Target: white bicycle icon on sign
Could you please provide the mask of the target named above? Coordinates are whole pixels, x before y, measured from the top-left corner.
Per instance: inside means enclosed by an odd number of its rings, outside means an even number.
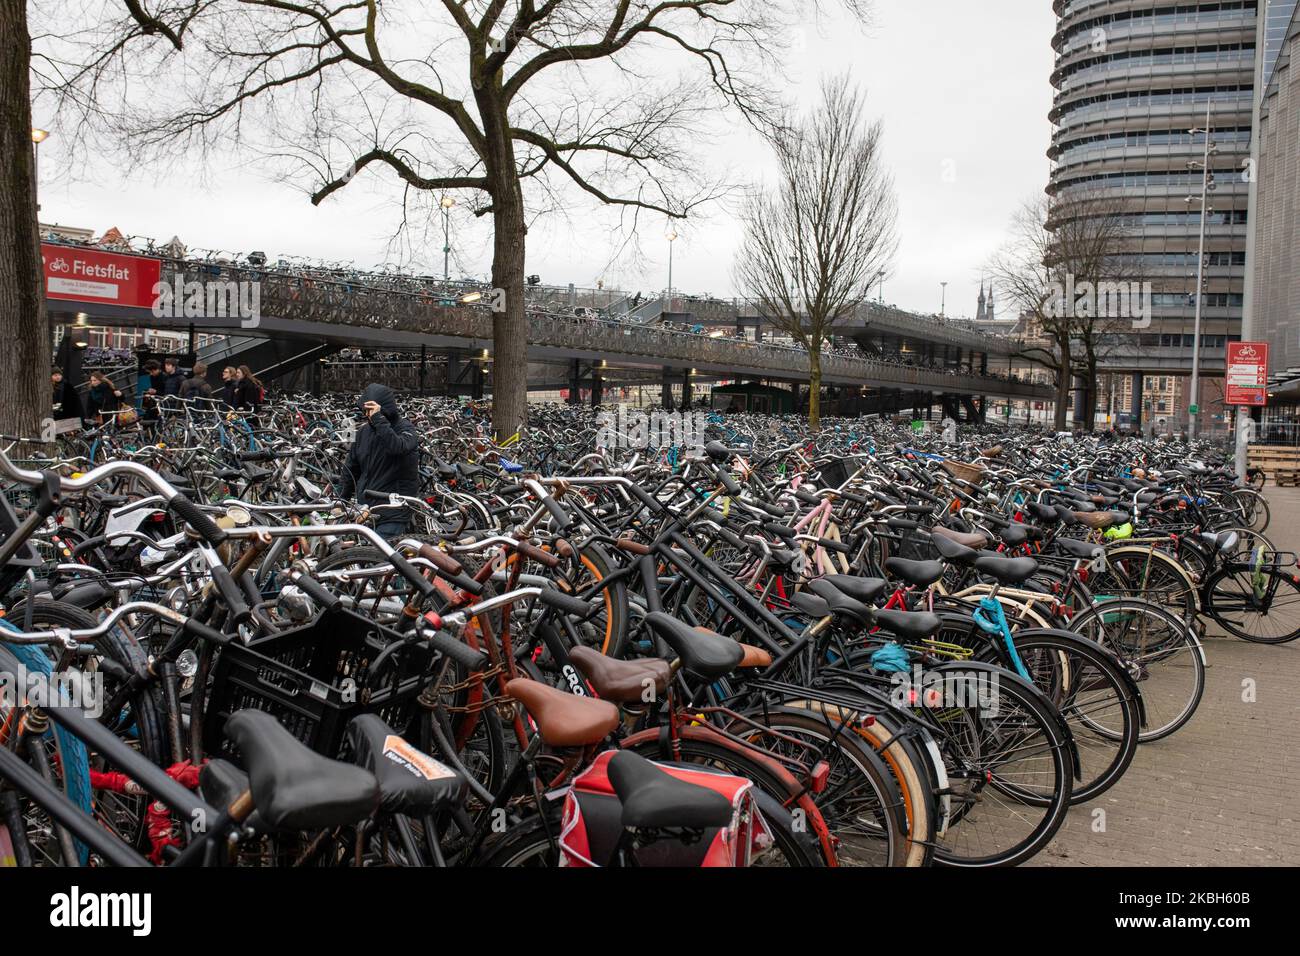
[[[1256,350],[1251,346],[1247,345],[1239,349],[1237,353],[1238,356],[1244,358],[1252,358],[1257,356]]]
[[[60,257],[52,262],[50,265],[50,270],[57,272],[66,272],[70,270],[70,266],[64,258]]]

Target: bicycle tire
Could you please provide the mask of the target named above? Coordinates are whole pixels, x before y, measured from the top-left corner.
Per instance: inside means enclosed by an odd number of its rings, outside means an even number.
[[[561,572],[565,564],[551,570],[542,567],[530,568],[526,565],[525,570],[540,574],[554,581],[563,581],[565,592],[587,590],[611,577],[617,569],[607,553],[594,543],[572,548],[574,553],[565,560],[572,569],[562,578]],[[623,658],[627,652],[629,609],[629,598],[625,581],[619,580],[595,593],[603,595],[604,615],[604,627],[593,631],[594,643],[589,645],[608,657]],[[517,552],[508,559],[507,568],[519,558]],[[555,550],[549,545],[543,545],[542,550],[549,552]]]
[[[845,758],[858,773],[870,778],[872,787],[886,804],[877,811],[891,815],[894,825],[900,824],[905,828],[902,848],[887,847],[887,866],[924,865],[930,861],[926,846],[933,841],[933,795],[922,792],[911,793],[905,802],[897,773],[890,769],[874,745],[858,734],[837,734],[833,716],[818,719],[810,709],[782,706],[751,714],[750,718],[758,721],[775,732],[794,737],[813,737],[822,743],[844,751]],[[855,865],[845,855],[851,841],[832,822],[838,815],[827,812],[826,807],[839,801],[833,791],[834,781],[829,781],[827,790],[814,796],[839,844],[838,854],[841,865]],[[923,791],[920,774],[913,768],[907,776],[915,791]],[[908,817],[909,803],[914,816]]]
[[[1265,636],[1251,632],[1237,622],[1226,616],[1227,610],[1222,603],[1229,600],[1236,602],[1236,598],[1228,598],[1226,593],[1216,601],[1216,595],[1224,583],[1230,580],[1237,584],[1236,593],[1245,594],[1245,586],[1251,587],[1253,598],[1254,581],[1245,581],[1241,575],[1253,573],[1244,571],[1238,566],[1230,565],[1214,573],[1205,586],[1206,610],[1210,617],[1231,634],[1249,642],[1263,644],[1284,644],[1300,638],[1300,623],[1285,633],[1274,636]],[[1265,569],[1259,573],[1268,579],[1269,605],[1263,616],[1266,620],[1269,612],[1274,609],[1277,591],[1286,590],[1287,596],[1286,604],[1300,604],[1300,582],[1292,575],[1276,569]],[[1250,603],[1252,598],[1243,598],[1243,603]]]
[[[902,797],[908,844],[904,866],[923,867],[931,864],[935,836],[941,826],[946,826],[947,814],[935,792],[942,787],[937,777],[943,767],[935,768],[925,749],[914,744],[896,717],[887,708],[864,699],[861,711],[874,717],[873,721],[855,720],[850,725],[855,733],[872,747],[892,774]],[[821,713],[838,722],[844,721],[844,707],[809,698],[788,700],[783,703],[784,707],[802,708]]]
[[[1119,597],[1141,597],[1155,602],[1178,616],[1189,624],[1193,624],[1201,610],[1198,589],[1181,563],[1159,548],[1125,545],[1106,548],[1107,571],[1095,572],[1087,581],[1089,590],[1096,596],[1111,595]],[[1152,566],[1161,569],[1155,573],[1157,584],[1152,584]],[[1167,583],[1159,587],[1161,579]]]
[[[1074,769],[1068,730],[1063,720],[1039,690],[1013,673],[995,668],[999,676],[999,694],[1013,698],[1043,736],[1052,760],[1051,780],[1048,797],[1028,792],[1023,785],[1015,786],[996,779],[991,768],[970,765],[970,755],[955,750],[954,728],[942,725],[936,739],[945,760],[955,802],[961,799],[959,783],[962,779],[987,780],[993,791],[1016,800],[1021,805],[1035,806],[1043,811],[1039,820],[1023,838],[1009,846],[990,852],[957,853],[959,836],[969,831],[971,802],[967,801],[963,810],[954,813],[954,822],[937,842],[934,857],[935,865],[957,868],[986,868],[1018,865],[1032,858],[1050,842],[1064,821],[1071,802]],[[963,662],[934,669],[942,674],[956,673],[951,668],[970,669],[988,668],[983,663]],[[1003,701],[999,699],[999,711],[1003,710]]]
[[[1138,681],[1141,689],[1147,720],[1139,735],[1139,741],[1145,743],[1168,737],[1186,724],[1195,714],[1204,693],[1206,672],[1205,653],[1195,630],[1163,607],[1137,598],[1123,598],[1098,604],[1074,616],[1069,624],[1071,630],[1111,650]],[[1133,638],[1133,628],[1128,621],[1139,616],[1156,622],[1166,636],[1153,648],[1145,643],[1145,637]],[[1191,673],[1190,692],[1169,687],[1174,681],[1167,679],[1157,684],[1162,670],[1186,664]],[[1169,712],[1164,705],[1165,700],[1175,709],[1171,717],[1165,718],[1159,716]]]
[[[1077,776],[1072,788],[1071,805],[1079,805],[1097,797],[1118,783],[1130,765],[1137,751],[1144,712],[1139,688],[1119,661],[1102,646],[1075,633],[1050,629],[1026,629],[1013,632],[1015,646],[1026,666],[1035,677],[1034,682],[1048,697],[1071,729],[1075,744]],[[1100,685],[1117,700],[1117,704],[1104,705],[1105,709],[1118,709],[1120,720],[1118,729],[1103,724],[1098,718],[1103,706],[1094,702],[1081,705],[1077,695]],[[1084,759],[1086,737],[1080,734],[1079,727],[1116,744],[1114,755],[1100,767],[1093,769],[1093,761]],[[1064,665],[1051,675],[1035,672],[1035,662],[1044,665],[1048,661]],[[1064,678],[1064,686],[1042,686],[1049,679]],[[1092,672],[1082,670],[1085,664]]]

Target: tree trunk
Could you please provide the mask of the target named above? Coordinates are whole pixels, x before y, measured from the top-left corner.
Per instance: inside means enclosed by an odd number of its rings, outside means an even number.
[[[1054,414],[1054,423],[1057,431],[1063,431],[1068,430],[1068,418],[1070,411],[1072,392],[1072,367],[1069,340],[1063,342],[1058,339],[1058,345],[1060,352],[1060,363],[1057,379],[1057,391]]]
[[[494,286],[504,293],[504,310],[493,314],[492,380],[493,410],[493,429],[499,442],[525,430],[527,423],[527,358],[528,328],[524,294],[526,225],[522,189],[518,176],[507,108],[501,97],[501,76],[499,72],[476,89],[475,97],[484,126],[485,166],[490,185],[494,231],[492,273]]]
[[[4,339],[7,357],[0,381],[0,433],[36,438],[41,434],[40,422],[51,414],[52,393],[49,376],[51,362],[50,341],[43,291],[43,272],[38,231],[29,79],[30,47],[25,0],[0,0],[0,119],[0,243],[0,339]]]
[[[808,421],[810,430],[816,432],[820,426],[820,398],[822,375],[820,364],[820,344],[811,347],[809,351],[810,370],[809,375],[809,388]]]
[[[494,226],[493,285],[504,292],[504,311],[493,314],[493,428],[499,442],[523,431],[527,424],[528,327],[524,296],[525,280],[525,226],[522,197],[518,195],[516,182],[513,190],[508,183],[503,189],[513,194],[507,198],[494,198]]]
[[[1084,380],[1085,389],[1084,394],[1083,411],[1085,419],[1084,424],[1086,431],[1091,432],[1095,431],[1097,409],[1099,397],[1099,387],[1097,367],[1098,363],[1097,356],[1089,349],[1085,354],[1086,372]]]

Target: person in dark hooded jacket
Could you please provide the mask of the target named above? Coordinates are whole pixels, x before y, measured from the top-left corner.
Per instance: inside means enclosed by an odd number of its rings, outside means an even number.
[[[415,427],[400,414],[393,391],[385,385],[373,383],[366,387],[361,397],[361,409],[365,422],[357,431],[346,461],[336,483],[335,492],[342,498],[352,498],[365,505],[377,504],[366,493],[370,491],[384,494],[395,493],[412,496],[419,492],[419,438]],[[387,539],[405,533],[408,520],[407,513],[386,509],[377,513],[376,531]]]
[[[51,378],[53,390],[52,396],[54,417],[58,419],[82,418],[82,403],[75,387],[65,380],[61,369],[54,369]]]

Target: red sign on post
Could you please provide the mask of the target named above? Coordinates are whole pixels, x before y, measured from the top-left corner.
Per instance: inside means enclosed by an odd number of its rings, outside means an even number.
[[[1267,389],[1269,344],[1261,342],[1228,342],[1226,353],[1225,386],[1225,405],[1263,406],[1267,405]]]
[[[156,298],[154,289],[161,277],[161,260],[68,246],[42,243],[46,297],[50,299],[84,301],[139,308],[152,308]]]

